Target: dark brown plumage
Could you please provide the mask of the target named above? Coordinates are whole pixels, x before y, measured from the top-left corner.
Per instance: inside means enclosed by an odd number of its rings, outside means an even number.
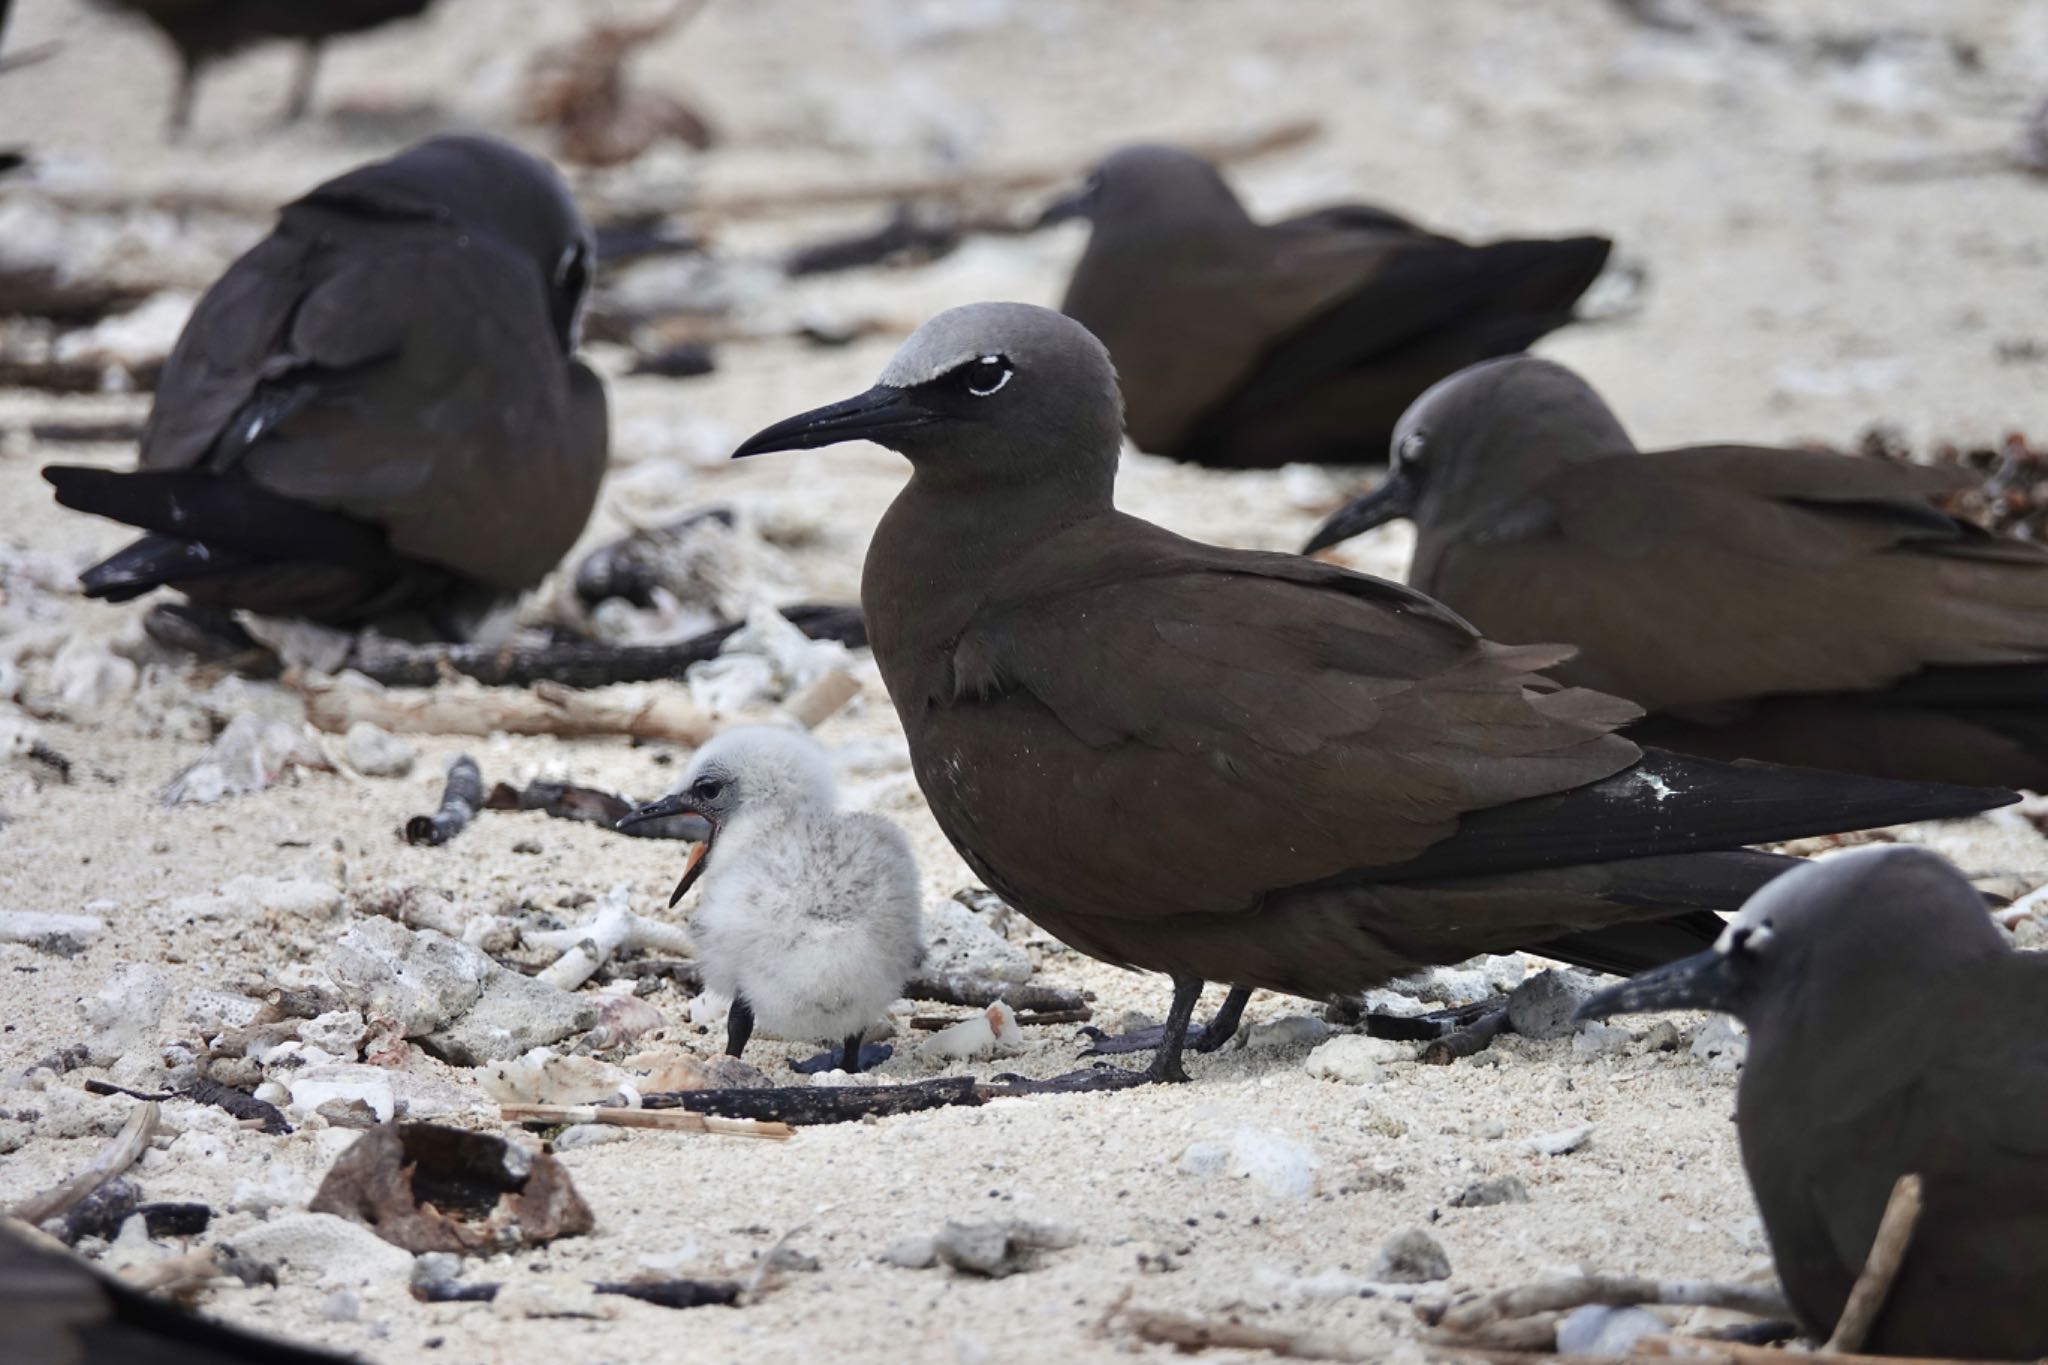
[[[83,575],[89,594],[121,601],[166,583],[204,604],[417,636],[465,638],[494,609],[541,582],[583,531],[606,464],[608,427],[602,382],[572,355],[591,266],[588,230],[552,168],[506,144],[479,137],[440,137],[332,180],[281,210],[278,228],[229,269],[200,302],[161,374],[135,474],[58,466],[45,470],[63,503],[153,532]]]
[[[1251,219],[1216,169],[1195,155],[1169,147],[1135,146],[1108,156],[1083,192],[1048,213],[1084,212],[1094,225],[1061,307],[1106,343],[1117,366],[1131,439],[1142,450],[1200,464],[1231,467],[1273,467],[1296,461],[1358,463],[1377,460],[1401,411],[1430,383],[1476,360],[1523,349],[1571,319],[1574,303],[1603,268],[1611,244],[1602,237],[1470,244],[1429,232],[1377,207],[1347,205],[1264,226]]]
[[[1726,445],[1640,453],[1592,388],[1565,368],[1527,356],[1478,365],[1436,387],[1403,418],[1387,483],[1337,514],[1309,544],[1313,551],[1397,516],[1413,516],[1419,533],[1408,580],[1500,641],[1571,641],[1580,651],[1553,676],[1630,699],[1654,714],[1632,733],[1643,740],[1716,757],[1745,757],[1907,778],[2034,787],[2048,786],[2048,549],[1990,534],[1935,510],[1928,498],[1963,477],[1955,472],[1809,451]]]
[[[2041,1268],[2048,1263],[2048,958],[2014,951],[1986,914],[1982,898],[1956,870],[1925,849],[1895,847],[1857,850],[1799,869],[1766,887],[1732,922],[1716,948],[1619,986],[1586,1003],[1582,1017],[1665,1009],[1722,1009],[1744,1020],[1751,1037],[1735,1114],[1742,1153],[1785,1292],[1805,1328],[1818,1338],[1831,1333],[1865,1261],[1896,1179],[1913,1172],[1923,1177],[1923,1211],[1865,1349],[1877,1354],[2011,1360],[2048,1356],[2048,1303],[2039,1295]]]
[[[912,336],[867,395],[777,424],[743,444],[738,455],[872,438],[908,455],[914,475],[878,526],[863,573],[863,600],[875,655],[908,736],[915,772],[940,827],[988,884],[1067,943],[1106,961],[1171,974],[1177,998],[1153,1076],[1178,1078],[1180,1039],[1203,979],[1323,997],[1372,985],[1420,966],[1521,947],[1613,971],[1684,954],[1713,939],[1717,917],[1792,862],[1740,849],[1747,842],[1983,808],[2012,795],[1714,764],[1645,752],[1613,731],[1638,713],[1613,697],[1555,685],[1537,672],[1569,655],[1557,646],[1496,646],[1444,607],[1408,588],[1292,556],[1235,551],[1189,541],[1113,509],[1119,409],[1109,356],[1078,323],[1027,305],[984,304],[943,313]]]
[[[35,1245],[0,1221],[0,1359],[15,1365],[234,1365],[341,1365],[345,1358],[319,1349],[300,1347],[218,1323],[137,1292],[65,1252]]]
[[[199,78],[207,63],[269,38],[300,40],[303,53],[284,117],[290,122],[302,118],[309,108],[322,44],[330,37],[362,31],[423,13],[432,0],[104,0],[149,22],[175,47],[180,61],[180,75],[166,130],[173,139],[188,130]]]

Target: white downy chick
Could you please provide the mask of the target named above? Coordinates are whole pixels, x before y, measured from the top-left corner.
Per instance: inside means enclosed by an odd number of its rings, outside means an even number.
[[[899,996],[923,952],[919,877],[907,840],[895,824],[875,814],[837,811],[834,779],[823,747],[801,732],[768,726],[726,729],[697,751],[674,793],[629,817],[636,820],[695,812],[710,824],[711,836],[695,849],[671,904],[701,879],[702,890],[689,922],[708,988],[732,998],[726,1052],[739,1057],[757,1023],[766,1033],[790,1039],[823,1039],[841,1043],[844,1069],[858,1071],[860,1036]]]

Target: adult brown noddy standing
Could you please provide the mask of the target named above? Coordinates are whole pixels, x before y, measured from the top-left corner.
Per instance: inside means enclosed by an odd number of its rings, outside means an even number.
[[[871,644],[906,733],[918,781],[942,830],[988,885],[1065,942],[1104,961],[1170,974],[1175,1002],[1149,1077],[1183,1079],[1179,1051],[1203,981],[1324,998],[1478,953],[1525,949],[1610,971],[1671,960],[1713,941],[1726,910],[1795,861],[1743,850],[1744,843],[1970,811],[2014,800],[2010,793],[1721,764],[1643,750],[1613,731],[1639,714],[1627,702],[1542,677],[1569,649],[1500,646],[1418,591],[1296,556],[1225,549],[1184,539],[1113,508],[1120,405],[1108,352],[1076,321],[1028,304],[979,304],[942,313],[911,336],[867,394],[772,425],[740,446],[737,456],[870,439],[906,454],[914,472],[874,533],[862,580]]]
[[[302,1347],[211,1320],[135,1290],[61,1249],[41,1246],[0,1219],[0,1359],[15,1365],[234,1365],[344,1365],[349,1358],[314,1347]]]
[[[1786,1294],[1806,1330],[1829,1335],[1865,1262],[1896,1179],[1915,1172],[1923,1178],[1923,1211],[1865,1349],[1882,1354],[2010,1360],[2048,1357],[2048,1304],[2038,1291],[2048,1256],[2048,958],[2014,951],[1986,913],[1982,898],[1956,870],[1924,848],[1857,849],[1798,869],[1765,887],[1732,921],[1715,947],[1602,992],[1580,1007],[1582,1019],[1649,1010],[1706,1009],[1732,1013],[1748,1026],[1751,1042],[1738,1089],[1737,1124],[1742,1154]]]
[[[1142,145],[1120,149],[1100,163],[1084,189],[1047,209],[1046,220],[1083,213],[1092,220],[1091,239],[1070,280],[1061,308],[1109,346],[1123,387],[1129,435],[1142,450],[1206,465],[1267,468],[1298,461],[1353,463],[1376,458],[1405,407],[1433,381],[1476,360],[1522,349],[1572,319],[1574,303],[1602,270],[1612,243],[1600,237],[1470,244],[1428,231],[1379,208],[1346,205],[1267,225],[1252,219],[1213,164],[1175,147]]]
[[[1436,384],[1401,420],[1386,481],[1333,516],[1306,546],[1309,553],[1401,515],[1413,518],[1419,531],[1408,581],[1501,641],[1570,641],[1580,652],[1553,675],[1629,699],[1653,714],[1631,737],[1714,757],[1744,757],[1892,777],[2041,788],[2048,784],[2048,548],[1990,534],[1935,509],[1928,498],[1964,476],[1949,471],[1818,452],[1730,444],[1640,453],[1606,404],[1578,375],[1549,361],[1523,356],[1489,361]]]
[[[82,575],[88,594],[120,601],[168,584],[199,603],[418,637],[467,638],[497,607],[536,585],[573,545],[589,517],[607,460],[608,426],[603,383],[572,354],[592,268],[590,235],[558,175],[545,163],[493,138],[438,137],[329,181],[283,209],[273,232],[232,266],[200,301],[164,368],[133,474],[58,465],[44,470],[62,502],[151,532]]]
[[[298,120],[309,110],[322,47],[328,38],[366,30],[423,13],[432,0],[108,0],[115,7],[134,13],[155,27],[176,48],[181,70],[167,123],[166,134],[174,140],[188,130],[200,76],[206,64],[267,39],[297,39],[303,46],[285,113],[286,122]]]

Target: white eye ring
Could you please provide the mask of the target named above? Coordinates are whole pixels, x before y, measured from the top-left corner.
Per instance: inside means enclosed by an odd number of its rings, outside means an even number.
[[[991,396],[1000,390],[1011,380],[1014,370],[1005,357],[998,354],[989,354],[978,357],[971,365],[978,366],[996,365],[999,369],[994,382],[986,387],[978,387],[972,377],[964,378],[963,382],[968,392],[979,397]]]
[[[1397,450],[1397,457],[1401,462],[1408,463],[1418,462],[1422,455],[1425,443],[1425,433],[1415,430],[1403,438]]]
[[[1727,925],[1715,943],[1715,950],[1725,957],[1740,953],[1754,955],[1762,953],[1775,937],[1771,920],[1766,919],[1754,924],[1732,922]]]

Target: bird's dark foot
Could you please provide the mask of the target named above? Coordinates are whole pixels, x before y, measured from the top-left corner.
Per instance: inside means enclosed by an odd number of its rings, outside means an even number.
[[[1433,1041],[1468,1027],[1505,1008],[1506,997],[1493,997],[1449,1008],[1411,1016],[1371,1013],[1364,1017],[1365,1031],[1369,1036],[1401,1041]]]
[[[1085,1026],[1080,1030],[1090,1041],[1089,1045],[1080,1055],[1084,1057],[1104,1056],[1156,1051],[1164,1039],[1167,1029],[1163,1025],[1144,1028],[1121,1034],[1112,1034],[1092,1026]],[[1189,1034],[1186,1045],[1204,1053],[1213,1053],[1234,1035],[1235,1030],[1215,1031],[1206,1026]]]
[[[154,605],[144,617],[144,632],[155,642],[170,649],[192,654],[199,662],[223,667],[248,677],[265,678],[280,676],[283,665],[276,654],[249,634],[226,611],[187,602],[165,602]]]
[[[843,1049],[835,1048],[826,1050],[806,1059],[791,1063],[792,1070],[804,1075],[819,1074],[845,1068],[845,1055]],[[893,1055],[893,1046],[886,1044],[865,1044],[860,1047],[857,1071],[865,1073],[879,1066]]]

